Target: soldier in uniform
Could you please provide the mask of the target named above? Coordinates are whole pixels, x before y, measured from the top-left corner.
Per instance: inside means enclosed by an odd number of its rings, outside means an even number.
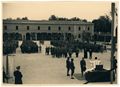
[[[80,62],[81,72],[83,77],[83,74],[86,69],[86,62],[83,57],[82,60]]]
[[[87,49],[85,47],[84,52],[84,58],[87,58]]]
[[[72,55],[72,50],[73,49],[69,48],[69,52],[68,52],[70,59]]]
[[[79,49],[77,47],[75,53],[76,53],[76,57],[78,57],[79,53]]]
[[[71,73],[71,79],[74,79],[73,75],[75,70],[74,61],[73,63],[74,59],[71,59],[70,65]]]
[[[93,53],[92,49],[89,49],[89,59],[93,58],[92,57],[92,51]]]
[[[14,71],[15,83],[16,84],[22,84],[22,78],[23,76],[21,72],[20,71],[20,66],[17,66],[16,69],[18,70]]]
[[[66,65],[67,71],[67,76],[69,76],[70,64],[70,58],[68,57],[66,61]]]

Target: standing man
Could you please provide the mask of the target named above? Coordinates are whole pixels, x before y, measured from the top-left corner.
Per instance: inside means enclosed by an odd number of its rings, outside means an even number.
[[[15,83],[16,84],[22,84],[22,78],[23,76],[21,72],[20,71],[20,66],[17,66],[16,69],[18,70],[14,71]]]
[[[85,47],[84,52],[84,58],[87,58],[87,49]]]
[[[89,59],[92,59],[92,49],[89,49]]]
[[[71,59],[70,65],[71,73],[71,79],[74,79],[73,75],[74,73],[75,68],[74,64],[73,60],[74,62],[74,59]]]
[[[67,76],[71,76],[69,75],[70,65],[70,57],[68,57],[66,61],[66,65],[67,71]]]
[[[73,49],[69,48],[68,52],[70,59],[72,56],[72,50]]]
[[[80,61],[81,73],[83,77],[83,74],[86,69],[86,62],[83,57],[82,60]]]
[[[75,53],[76,53],[76,57],[80,56],[79,55],[79,49],[77,47]]]

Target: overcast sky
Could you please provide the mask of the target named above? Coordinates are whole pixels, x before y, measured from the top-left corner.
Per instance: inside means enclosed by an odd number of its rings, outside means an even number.
[[[28,1],[30,2],[21,2],[7,3],[3,3],[3,17],[4,19],[7,18],[11,17],[12,18],[16,19],[18,17],[25,17],[25,16],[29,18],[31,20],[43,20],[43,19],[47,20],[51,15],[55,15],[59,17],[65,17],[67,18],[78,17],[82,19],[87,19],[89,21],[93,21],[91,20],[96,19],[100,17],[98,16],[107,15],[105,14],[110,15],[111,6],[111,2],[106,1],[102,2],[97,2],[99,1],[93,2],[94,1],[90,2],[79,2],[81,1],[73,2],[75,1],[71,2],[58,2],[60,1],[52,2],[32,2]]]

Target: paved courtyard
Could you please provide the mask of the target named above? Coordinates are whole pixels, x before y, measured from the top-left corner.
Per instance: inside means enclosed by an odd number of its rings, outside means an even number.
[[[23,83],[26,84],[82,84],[86,82],[86,80],[85,79],[81,77],[80,70],[80,65],[79,63],[81,59],[83,56],[83,52],[80,52],[79,54],[79,58],[76,58],[74,53],[72,56],[73,59],[74,57],[75,69],[75,73],[74,75],[75,79],[70,79],[70,77],[68,76],[66,76],[66,58],[54,58],[50,55],[45,55],[45,47],[50,45],[46,41],[44,45],[42,45],[42,53],[38,52],[40,53],[24,54],[22,54],[20,50],[20,48],[17,48],[16,54],[13,54],[16,56],[9,56],[9,73],[11,77],[13,77],[13,71],[14,71],[16,66],[20,65],[21,67],[21,71],[23,75]],[[96,57],[98,57],[101,61],[105,69],[110,69],[110,51],[106,51],[108,52],[100,53],[93,53],[93,58]],[[91,60],[87,59],[86,60],[88,69],[92,67],[89,61]],[[88,83],[91,84],[110,84],[110,82],[106,82],[102,83],[96,82],[98,83]],[[5,69],[6,62],[6,58],[4,55],[3,60],[4,67]],[[9,78],[9,83],[14,83],[14,78],[11,78],[10,80]],[[117,83],[116,81],[113,83]]]

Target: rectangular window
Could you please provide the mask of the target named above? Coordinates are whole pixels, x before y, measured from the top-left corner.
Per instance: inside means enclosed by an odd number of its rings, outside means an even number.
[[[51,27],[49,25],[48,30],[51,30]]]
[[[27,30],[29,30],[29,26],[27,26]]]
[[[38,26],[38,30],[40,30],[40,26]]]
[[[81,28],[81,27],[79,27],[78,29],[80,32]]]
[[[7,26],[5,24],[4,29],[7,30]]]
[[[68,27],[69,32],[71,29],[71,27]]]
[[[59,32],[61,29],[60,25],[58,28]]]
[[[16,26],[16,30],[18,30],[18,26]]]
[[[88,32],[90,28],[88,26]]]

